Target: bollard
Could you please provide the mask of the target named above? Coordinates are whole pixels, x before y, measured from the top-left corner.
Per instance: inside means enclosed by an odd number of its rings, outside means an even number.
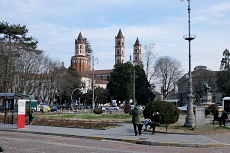
[[[4,151],[4,147],[0,146],[0,152],[3,152]]]

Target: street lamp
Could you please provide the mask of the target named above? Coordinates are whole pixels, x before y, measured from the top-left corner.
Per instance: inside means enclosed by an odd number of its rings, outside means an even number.
[[[135,69],[134,58],[132,62],[131,58],[131,54],[130,56],[130,63],[132,63],[134,67],[133,78],[133,105],[136,105],[135,94]]]
[[[94,91],[95,85],[94,72],[94,61],[99,59],[96,57],[96,59],[93,55],[92,60],[92,74],[93,72],[92,77],[92,105],[91,112],[92,114],[95,106],[94,95],[95,97],[94,93],[95,95]]]
[[[74,92],[74,91],[79,90],[83,90],[79,88],[75,88],[75,90],[74,88],[71,94],[71,103],[73,103],[72,96]],[[78,112],[78,106],[77,108],[77,114]]]
[[[184,36],[184,39],[188,41],[189,45],[189,78],[188,87],[189,93],[188,95],[189,101],[187,109],[187,115],[185,121],[184,126],[189,127],[194,127],[195,125],[195,119],[193,111],[193,105],[194,97],[192,87],[192,82],[191,65],[191,40],[195,39],[196,36],[190,33],[190,9],[191,11],[190,4],[190,0],[186,0],[188,1],[188,28],[189,34]]]
[[[133,82],[133,86],[134,90],[133,95],[133,105],[136,105],[135,94],[135,64],[133,62],[134,67],[134,71],[133,76],[134,77]]]

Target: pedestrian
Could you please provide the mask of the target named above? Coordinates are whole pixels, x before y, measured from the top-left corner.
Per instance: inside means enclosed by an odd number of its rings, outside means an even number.
[[[146,118],[144,122],[145,127],[145,131],[149,130],[148,129],[148,127],[147,129],[148,125],[150,125],[150,129],[149,129],[150,131],[152,122],[150,118]]]
[[[155,134],[155,130],[156,126],[160,125],[160,114],[156,111],[154,111],[151,119],[152,123],[151,125],[153,130],[152,133],[153,134]]]
[[[130,112],[129,114],[132,115],[132,121],[135,134],[136,137],[138,135],[136,134],[142,135],[142,134],[141,130],[142,131],[141,116],[142,112],[140,108],[136,105]],[[137,131],[138,128],[138,133]]]
[[[219,123],[221,127],[222,123],[223,123],[224,127],[227,119],[228,119],[227,111],[226,113],[225,109],[222,113],[222,115],[221,115]]]

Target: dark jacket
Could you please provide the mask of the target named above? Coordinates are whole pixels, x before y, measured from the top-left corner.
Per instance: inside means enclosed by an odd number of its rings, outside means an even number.
[[[224,120],[228,119],[228,116],[226,112],[223,112],[222,116],[221,117],[222,120]]]
[[[155,114],[155,115],[151,117],[152,122],[154,122],[159,123],[160,121],[160,115],[159,114]]]
[[[140,108],[137,106],[135,106],[134,109],[131,110],[129,114],[132,115],[133,115],[132,118],[132,123],[135,124],[141,124],[141,118],[140,120],[142,112]]]

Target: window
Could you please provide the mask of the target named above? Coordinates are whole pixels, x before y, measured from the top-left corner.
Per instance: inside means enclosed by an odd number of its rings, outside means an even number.
[[[117,51],[117,55],[121,54],[120,53],[119,48]]]

